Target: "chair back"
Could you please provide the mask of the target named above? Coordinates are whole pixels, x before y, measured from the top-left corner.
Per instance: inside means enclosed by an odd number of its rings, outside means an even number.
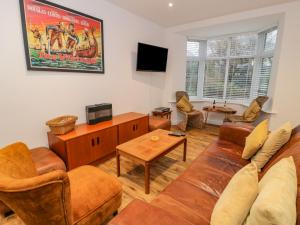
[[[30,150],[22,143],[16,143],[6,147],[0,151],[0,200],[17,214],[26,225],[39,225],[43,224],[56,225],[70,225],[72,224],[70,196],[70,186],[69,179],[66,172],[62,171],[56,171],[38,176],[31,157]]]
[[[186,96],[189,101],[189,97],[187,93],[188,92],[182,91],[176,91],[176,103],[184,96]]]
[[[258,96],[257,98],[253,100],[249,106],[245,111],[243,114],[243,119],[247,122],[253,122],[259,117],[262,107],[264,104],[268,99],[268,97],[266,96]]]
[[[259,105],[261,108],[262,108],[264,104],[269,98],[268,96],[258,96],[255,100]]]

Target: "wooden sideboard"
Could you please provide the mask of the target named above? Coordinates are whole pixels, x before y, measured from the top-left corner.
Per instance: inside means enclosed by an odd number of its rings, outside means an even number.
[[[115,149],[117,145],[142,135],[149,131],[149,116],[144,114],[131,112],[115,116],[113,116],[112,120],[103,122],[93,125],[82,124],[76,125],[74,130],[64,135],[55,135],[48,131],[48,137],[49,147],[58,155],[63,159],[66,164],[68,171],[82,165],[90,164],[109,157],[115,154]]]

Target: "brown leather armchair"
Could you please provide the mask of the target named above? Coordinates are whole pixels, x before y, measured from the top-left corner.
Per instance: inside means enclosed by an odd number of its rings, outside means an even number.
[[[122,191],[121,186],[118,180],[95,167],[89,166],[82,166],[68,172],[61,170],[53,171],[39,176],[30,152],[24,143],[16,143],[6,147],[0,151],[0,200],[11,209],[15,212],[18,217],[27,225],[39,225],[43,224],[52,225],[98,225],[104,221],[111,215],[116,212],[121,204]]]
[[[191,112],[185,112],[181,110],[181,109],[177,107],[178,111],[184,116],[183,120],[177,125],[181,130],[186,131],[187,127],[203,128],[204,122],[203,124],[204,119],[203,114],[201,111],[193,109]],[[188,94],[184,91],[177,91],[176,94],[176,103],[184,96],[186,96],[188,100],[189,98]]]

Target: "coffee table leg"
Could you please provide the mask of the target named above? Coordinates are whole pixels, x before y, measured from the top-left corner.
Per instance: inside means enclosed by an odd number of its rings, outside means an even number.
[[[150,192],[150,163],[145,162],[147,163],[144,164],[145,170],[145,194],[149,194]]]
[[[184,144],[183,157],[183,161],[186,161],[187,147],[187,139],[184,140]]]
[[[119,178],[120,174],[120,156],[118,152],[118,150],[116,150],[116,156],[117,170],[117,175]]]

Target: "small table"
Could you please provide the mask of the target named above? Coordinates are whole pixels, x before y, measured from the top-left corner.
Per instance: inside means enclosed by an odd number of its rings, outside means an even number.
[[[171,120],[171,115],[172,111],[171,110],[169,111],[154,111],[156,110],[152,111],[153,116],[160,116],[161,118],[165,117],[170,120]]]
[[[224,113],[225,115],[225,120],[229,114],[235,114],[237,111],[236,110],[229,107],[215,106],[216,107],[209,106],[205,106],[207,107],[203,107],[203,111],[205,111],[205,115],[204,122],[206,126],[209,112]]]
[[[184,143],[183,157],[183,161],[186,161],[187,143],[187,138],[184,136],[179,137],[173,136],[168,135],[169,131],[158,129],[122,144],[117,146],[116,149],[117,172],[117,176],[120,176],[120,157],[121,155],[135,162],[143,165],[145,169],[145,193],[149,195],[150,189],[150,167],[152,163],[161,158],[168,153],[180,145]],[[151,140],[152,136],[157,136],[159,140],[155,141]]]

